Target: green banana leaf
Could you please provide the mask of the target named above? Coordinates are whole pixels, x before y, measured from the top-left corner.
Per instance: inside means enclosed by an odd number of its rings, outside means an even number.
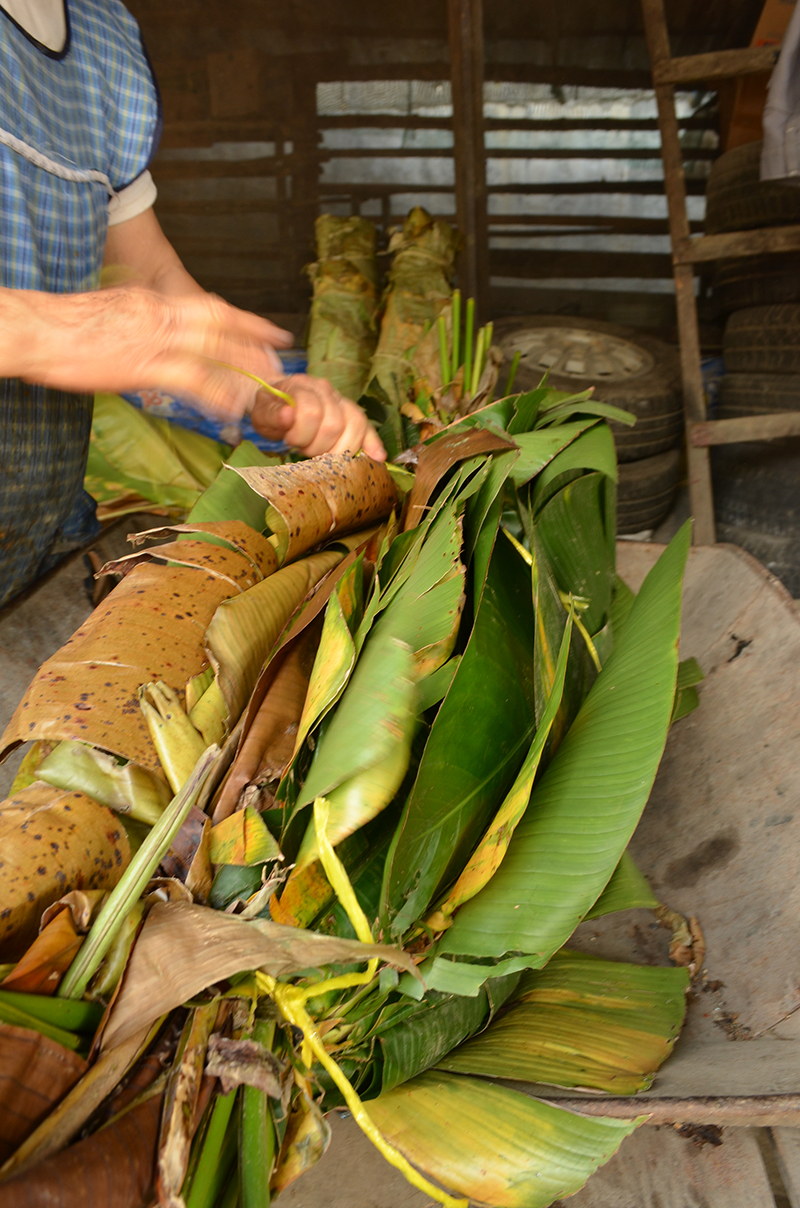
[[[675,700],[673,708],[672,723],[686,716],[699,706],[699,698],[695,685],[699,683],[704,679],[704,675],[696,659],[690,658],[680,662],[678,669]]]
[[[157,505],[184,510],[191,508],[218,473],[230,447],[163,419],[143,413],[118,395],[98,393],[95,398],[86,473],[86,488],[98,502],[104,503],[125,494],[135,494]]]
[[[542,966],[567,939],[598,898],[620,860],[649,796],[668,733],[677,672],[682,580],[692,529],[687,521],[645,579],[619,641],[557,753],[535,790],[525,816],[518,826],[503,864],[487,886],[461,910],[441,943],[440,952],[496,958],[512,951],[533,954]]]
[[[581,618],[590,635],[596,634],[606,622],[615,580],[614,551],[609,549],[604,524],[605,476],[595,472],[583,476],[565,486],[543,508],[535,523],[537,538],[553,570],[558,586],[562,591],[586,600],[588,604]]]
[[[616,911],[638,908],[656,909],[659,903],[646,879],[636,865],[628,850],[626,849],[603,892],[585,916],[587,920],[598,918]]]
[[[282,459],[276,455],[263,454],[252,442],[242,441],[227,459],[217,476],[191,510],[188,520],[194,523],[229,521],[244,521],[261,534],[266,526],[266,501],[247,485],[237,472],[236,468],[257,466],[268,467],[281,464]]]
[[[403,812],[387,861],[382,906],[382,922],[387,934],[400,935],[425,914],[438,889],[459,874],[472,849],[511,786],[531,741],[534,726],[532,680],[525,671],[532,663],[533,620],[528,567],[506,539],[497,541],[470,638],[451,686],[434,721],[414,785]]]
[[[440,1060],[438,1066],[451,1072],[601,1091],[617,1095],[632,1095],[649,1088],[658,1068],[669,1055],[683,1023],[690,978],[687,969],[657,968],[607,961],[565,949],[555,955],[544,970],[524,974],[516,989],[514,1003],[483,1032]]]
[[[555,1201],[578,1191],[595,1170],[611,1158],[622,1142],[646,1117],[624,1120],[583,1116],[478,1079],[430,1071],[370,1102],[369,1115],[380,1130],[411,1162],[448,1189],[469,1198],[474,1204],[503,1208],[547,1208]]]

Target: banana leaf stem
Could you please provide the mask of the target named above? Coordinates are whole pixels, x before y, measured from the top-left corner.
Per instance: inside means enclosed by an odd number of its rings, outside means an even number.
[[[235,365],[220,361],[214,362],[222,368],[228,369],[241,374],[251,379],[268,392],[281,399],[287,404],[294,408],[296,405],[295,401],[291,395],[275,387],[258,376]]]
[[[236,1142],[236,1129],[229,1127],[237,1092],[235,1088],[226,1095],[219,1096],[215,1101],[203,1141],[199,1159],[188,1192],[183,1192],[187,1208],[212,1208],[235,1156]]]
[[[468,298],[466,306],[466,318],[464,352],[464,390],[467,394],[471,382],[472,368],[473,342],[475,311],[475,303],[474,298]]]
[[[193,807],[209,771],[219,755],[219,747],[211,746],[201,755],[189,779],[164,812],[144,841],[100,912],[84,942],[69,968],[57,992],[59,997],[75,999],[80,998],[113,942],[126,917],[137,901]]]
[[[481,328],[476,335],[474,359],[471,380],[470,396],[477,394],[482,368],[486,328]]]
[[[511,394],[521,356],[521,353],[518,349],[514,354],[511,364],[505,388],[505,397]]]
[[[270,1208],[270,1182],[275,1153],[275,1130],[266,1092],[256,1087],[244,1086],[241,1102],[239,1160],[239,1197],[241,1208]],[[253,1039],[271,1049],[274,1038],[275,1023],[271,1021],[256,1020],[253,1031]]]
[[[442,388],[446,389],[450,381],[450,361],[448,353],[446,323],[444,315],[440,315],[437,322],[438,337],[439,345],[440,367],[442,382]]]
[[[459,359],[460,353],[461,304],[461,293],[459,289],[453,291],[452,302],[451,320],[452,338],[451,380],[455,377],[460,363]]]

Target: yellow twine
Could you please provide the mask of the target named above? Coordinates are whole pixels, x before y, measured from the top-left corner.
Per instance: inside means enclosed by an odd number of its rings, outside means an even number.
[[[295,400],[287,393],[278,389],[254,374],[235,365],[219,361],[214,362],[219,366],[231,370],[249,378],[254,381],[271,394],[284,400],[284,402],[293,407],[296,406]]]

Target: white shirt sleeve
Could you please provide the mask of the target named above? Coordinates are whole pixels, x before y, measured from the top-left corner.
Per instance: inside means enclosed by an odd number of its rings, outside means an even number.
[[[113,226],[131,219],[142,213],[153,205],[157,196],[157,191],[151,173],[146,169],[137,179],[123,189],[113,198],[108,202],[108,226]]]

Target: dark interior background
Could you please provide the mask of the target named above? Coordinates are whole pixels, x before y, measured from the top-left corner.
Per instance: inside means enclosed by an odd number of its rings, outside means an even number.
[[[443,217],[455,214],[446,0],[407,0],[401,7],[350,0],[244,0],[236,6],[217,0],[129,0],[150,53],[163,96],[165,131],[153,169],[159,190],[157,214],[189,269],[205,287],[244,307],[272,315],[301,315],[311,293],[303,267],[314,257],[313,223],[319,212],[363,213],[384,232],[418,202]],[[552,311],[604,318],[668,332],[674,328],[674,309],[658,130],[638,0],[485,0],[485,113],[492,314]],[[666,0],[674,55],[748,45],[762,0]],[[709,92],[678,93],[692,224],[702,230],[705,178],[719,147],[717,97]]]

